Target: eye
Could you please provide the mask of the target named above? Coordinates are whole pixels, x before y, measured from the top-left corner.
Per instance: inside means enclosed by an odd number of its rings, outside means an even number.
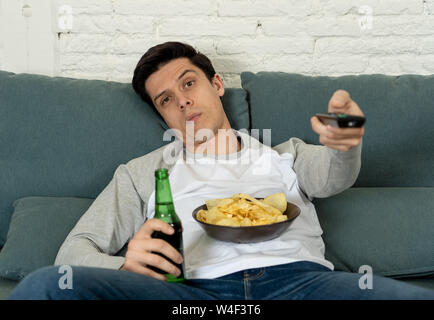
[[[163,105],[169,102],[170,99],[167,95],[165,98],[161,99],[160,104]]]
[[[194,81],[193,80],[189,80],[191,81],[187,81],[185,84],[185,87],[191,87],[194,83]]]

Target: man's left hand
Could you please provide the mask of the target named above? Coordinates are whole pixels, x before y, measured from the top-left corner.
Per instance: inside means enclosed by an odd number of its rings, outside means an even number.
[[[319,136],[319,142],[324,145],[330,148],[342,151],[348,151],[360,144],[364,133],[364,126],[357,128],[336,128],[323,124],[315,115],[310,119],[312,128]],[[352,100],[349,93],[344,90],[336,90],[328,103],[328,113],[344,113],[349,115],[364,116],[361,110],[355,101]]]

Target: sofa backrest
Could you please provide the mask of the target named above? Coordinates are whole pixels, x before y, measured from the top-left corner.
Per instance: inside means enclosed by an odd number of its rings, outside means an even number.
[[[242,86],[248,92],[251,114],[251,127],[262,130],[271,128],[272,146],[276,145],[296,136],[308,143],[319,144],[318,135],[311,129],[310,118],[317,113],[327,113],[329,100],[336,90],[343,89],[349,92],[353,100],[357,102],[367,119],[362,150],[362,167],[354,187],[434,187],[434,76],[406,75],[400,76],[368,75],[332,77],[321,76],[315,77],[277,72],[260,72],[256,74],[245,72],[241,74]]]
[[[0,247],[4,243],[9,225],[13,200],[27,196],[69,196],[95,198],[109,182],[117,166],[151,151],[167,143],[162,140],[164,125],[160,119],[133,91],[130,84],[95,80],[85,80],[24,74],[15,74],[0,70]],[[272,129],[272,146],[278,144],[292,137],[298,137],[308,143],[318,144],[318,135],[311,130],[309,118],[314,114],[327,112],[327,104],[334,91],[345,88],[359,105],[367,118],[362,155],[362,168],[355,185],[359,187],[429,187],[434,185],[434,127],[431,123],[434,115],[434,76],[405,75],[401,76],[367,75],[335,77],[314,77],[276,72],[261,72],[256,74],[245,72],[240,75],[243,89],[233,88],[227,89],[222,101],[233,128]]]
[[[162,120],[135,93],[130,84],[96,80],[86,80],[25,74],[15,74],[0,70],[0,248],[5,242],[14,200],[26,196],[46,196],[95,198],[110,181],[117,166],[134,158],[139,157],[167,143],[163,140],[164,126]],[[223,104],[232,126],[237,129],[248,128],[249,122],[248,108],[245,91],[239,88],[227,89],[223,99]]]

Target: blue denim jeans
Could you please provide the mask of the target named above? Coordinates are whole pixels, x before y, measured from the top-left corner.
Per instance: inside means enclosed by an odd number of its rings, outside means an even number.
[[[71,284],[69,288],[59,285],[60,279],[63,275],[57,266],[46,267],[33,272],[23,279],[10,295],[9,299],[114,299],[118,300],[129,299],[144,299],[151,300],[155,299],[210,300],[219,299],[224,300],[265,299],[269,300],[274,299],[280,300],[295,299],[311,300],[334,299],[434,299],[434,290],[426,289],[388,278],[373,275],[372,282],[372,287],[361,289],[359,281],[363,274],[336,271],[332,271],[322,265],[304,261],[262,268],[249,269],[214,279],[196,279],[188,280],[183,284],[170,283],[142,275],[126,271],[86,267],[72,267]]]

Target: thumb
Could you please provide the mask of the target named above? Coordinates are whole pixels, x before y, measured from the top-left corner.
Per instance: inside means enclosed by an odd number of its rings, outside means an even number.
[[[340,93],[342,92],[337,91],[332,97],[329,102],[328,111],[328,112],[343,113],[349,108],[351,99],[348,94]]]

